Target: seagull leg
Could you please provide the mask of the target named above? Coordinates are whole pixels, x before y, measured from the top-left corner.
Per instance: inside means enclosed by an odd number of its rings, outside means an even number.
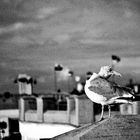
[[[104,119],[103,117],[104,113],[104,105],[102,105],[102,113],[101,111],[100,121]]]
[[[111,109],[110,105],[108,105],[109,115],[109,119],[111,116]]]

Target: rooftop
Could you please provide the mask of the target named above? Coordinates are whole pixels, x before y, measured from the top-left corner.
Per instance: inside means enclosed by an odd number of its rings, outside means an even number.
[[[92,139],[97,140],[113,140],[111,139],[117,140],[115,139],[124,140],[139,140],[140,136],[140,115],[116,115],[109,118],[105,119],[102,121],[94,123],[91,123],[76,129],[66,133],[53,138],[53,140],[90,140]]]

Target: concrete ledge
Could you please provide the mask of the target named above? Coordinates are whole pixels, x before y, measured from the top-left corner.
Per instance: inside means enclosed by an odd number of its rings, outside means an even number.
[[[29,110],[25,112],[25,120],[28,121],[37,122],[38,120],[36,113],[37,115],[37,111],[33,110]]]
[[[67,112],[65,111],[46,111],[44,114],[44,122],[51,123],[68,123]]]
[[[19,110],[17,109],[6,109],[4,110],[0,110],[0,117],[4,117],[15,118],[19,118]]]

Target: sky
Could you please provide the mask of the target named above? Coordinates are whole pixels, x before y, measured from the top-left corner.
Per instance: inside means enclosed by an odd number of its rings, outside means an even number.
[[[11,91],[17,91],[17,85],[13,83],[13,81],[19,73],[26,73],[36,78],[38,82],[34,89],[38,92],[43,92],[51,88],[54,82],[54,64],[62,64],[64,67],[74,71],[75,75],[84,75],[87,71],[98,72],[101,66],[107,65],[111,65],[111,55],[114,54],[120,56],[121,60],[114,68],[124,76],[120,81],[124,81],[129,78],[133,78],[135,82],[140,81],[140,7],[140,0],[64,0],[1,0],[0,3],[0,88],[1,92],[8,90]]]

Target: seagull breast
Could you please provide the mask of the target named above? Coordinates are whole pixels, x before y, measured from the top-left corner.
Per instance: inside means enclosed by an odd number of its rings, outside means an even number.
[[[99,94],[97,90],[95,89],[97,89],[97,85],[95,85],[90,81],[97,81],[95,80],[99,78],[97,78],[98,76],[95,72],[90,79],[86,81],[85,88],[85,92],[88,98],[92,101],[99,104],[105,104],[103,103],[107,100],[106,99],[103,95]]]

